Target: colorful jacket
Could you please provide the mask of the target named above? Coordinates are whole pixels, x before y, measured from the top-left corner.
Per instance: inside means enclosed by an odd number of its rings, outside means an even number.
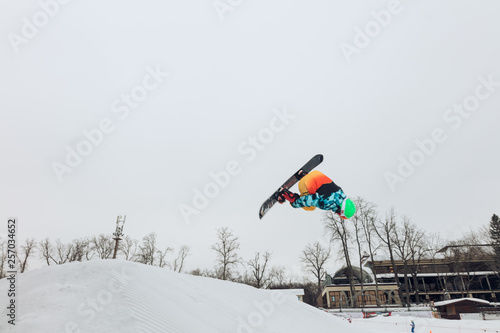
[[[340,211],[341,206],[346,197],[342,189],[329,178],[319,171],[316,170],[311,172],[301,179],[299,183],[299,188],[301,192],[301,197],[297,199],[291,204],[293,208],[317,207],[323,210],[332,210],[336,213]]]

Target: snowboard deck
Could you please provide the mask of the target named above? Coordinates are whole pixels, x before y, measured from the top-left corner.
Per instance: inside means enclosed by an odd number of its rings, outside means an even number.
[[[313,157],[293,175],[289,179],[283,183],[283,185],[276,190],[262,205],[259,212],[259,219],[261,219],[270,209],[277,201],[280,190],[281,191],[284,189],[289,189],[299,181],[298,174],[301,171],[308,173],[318,166],[323,160],[323,154],[318,154]]]

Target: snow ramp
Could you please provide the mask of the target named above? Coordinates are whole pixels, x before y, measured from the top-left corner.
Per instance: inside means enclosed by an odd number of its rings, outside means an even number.
[[[7,323],[7,303],[2,305],[0,332],[44,333],[49,332],[80,333],[88,332],[179,333],[271,333],[340,332],[345,333],[356,332],[353,326],[342,320],[301,302],[294,295],[283,292],[257,289],[246,285],[208,278],[176,273],[169,270],[120,260],[97,260],[48,267],[19,275],[17,282],[15,326]],[[10,284],[6,278],[0,281],[0,295],[7,295]]]

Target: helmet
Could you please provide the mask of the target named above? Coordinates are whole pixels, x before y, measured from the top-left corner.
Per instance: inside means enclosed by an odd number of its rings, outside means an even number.
[[[343,201],[343,202],[341,206],[340,217],[344,219],[348,219],[352,217],[355,213],[356,212],[356,208],[354,203],[351,199],[347,198]]]

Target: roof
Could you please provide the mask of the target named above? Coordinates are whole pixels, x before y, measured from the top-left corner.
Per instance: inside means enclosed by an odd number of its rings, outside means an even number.
[[[444,273],[417,273],[418,278],[419,277],[429,277],[450,276],[471,275],[471,273],[463,272],[446,272]],[[476,276],[483,275],[493,275],[497,274],[493,271],[477,271],[472,273],[472,275]],[[377,273],[377,278],[394,278],[394,273],[379,273],[378,275]],[[398,273],[398,277],[403,277],[403,273]]]
[[[454,303],[456,303],[464,301],[469,301],[479,303],[486,304],[490,305],[490,302],[482,299],[472,298],[462,298],[458,299],[455,299],[437,302],[433,303],[435,307],[444,306]]]
[[[429,255],[423,256],[419,259],[424,260],[439,260],[444,259],[446,258],[444,254],[442,253],[435,253],[431,256]],[[387,254],[383,253],[381,254],[375,254],[373,258],[373,261],[377,262],[381,262],[385,261],[387,262],[391,261],[390,256]],[[402,261],[402,258],[394,254],[394,258],[395,262]],[[366,261],[368,262],[372,262],[372,260],[370,259]]]
[[[458,245],[449,245],[437,251],[436,253],[441,253],[446,252],[448,249],[452,248],[469,247],[487,247],[494,246],[494,244],[462,244]]]
[[[273,290],[277,290],[281,292],[288,292],[294,294],[292,295],[300,296],[304,296],[305,294],[304,289],[275,289]]]
[[[372,271],[369,269],[364,268],[364,266],[361,270],[358,266],[352,266],[352,272],[355,278],[360,282],[363,276],[363,282],[366,283],[374,283],[375,281]],[[332,278],[334,279],[334,280],[338,278],[342,278],[347,275],[346,271],[347,273],[348,268],[346,267],[342,267],[342,268],[336,271]]]

